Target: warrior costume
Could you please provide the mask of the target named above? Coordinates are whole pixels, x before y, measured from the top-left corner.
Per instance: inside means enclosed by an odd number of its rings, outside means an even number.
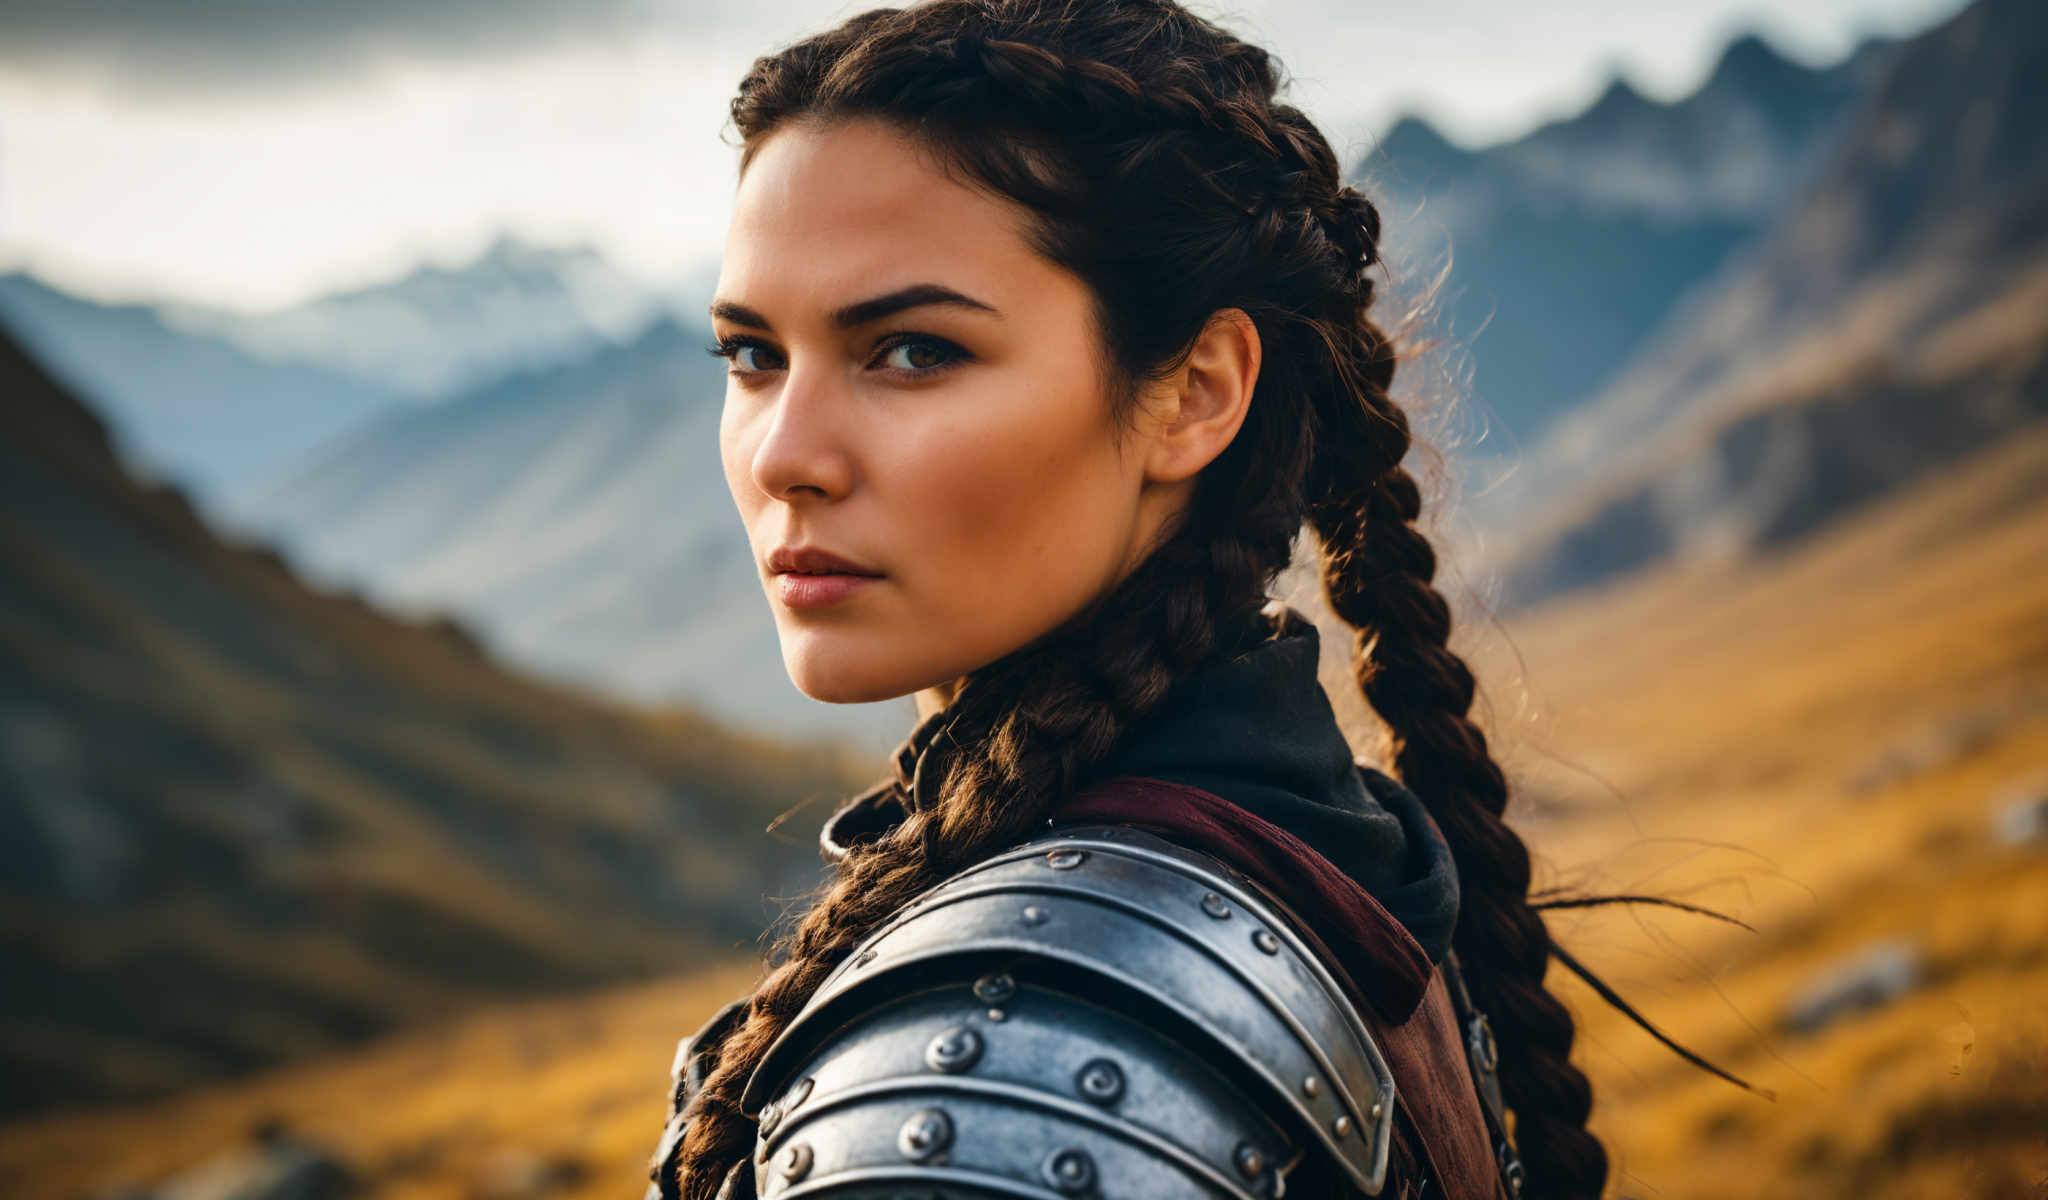
[[[1108,1200],[1369,1196],[1421,1200],[1514,1197],[1522,1172],[1504,1128],[1490,1031],[1466,998],[1448,945],[1457,910],[1456,872],[1441,835],[1411,791],[1353,757],[1315,675],[1320,643],[1314,625],[1276,603],[1171,690],[1031,839],[1000,850],[920,896],[872,932],[823,982],[751,1076],[741,1106],[759,1119],[756,1152],[727,1175],[720,1199],[1086,1197]],[[947,712],[925,719],[895,753],[896,777],[847,802],[823,827],[820,846],[834,862],[901,819],[900,793],[922,800],[934,781],[923,767]],[[745,1017],[742,997],[677,1047],[669,1122],[653,1160],[649,1200],[675,1197],[674,1160],[707,1065],[697,1050]]]

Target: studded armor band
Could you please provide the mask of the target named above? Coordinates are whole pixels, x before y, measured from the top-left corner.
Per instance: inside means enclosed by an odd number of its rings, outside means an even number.
[[[928,892],[871,935],[824,983],[765,1056],[742,1100],[760,1127],[751,1173],[756,1197],[899,1195],[1263,1200],[1310,1183],[1314,1195],[1380,1195],[1386,1182],[1395,1108],[1393,1078],[1366,1024],[1284,915],[1217,860],[1128,827],[1093,827],[1063,832],[997,855]]]

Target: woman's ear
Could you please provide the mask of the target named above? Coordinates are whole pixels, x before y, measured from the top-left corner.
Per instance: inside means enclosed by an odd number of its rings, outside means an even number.
[[[1154,385],[1146,407],[1154,416],[1146,465],[1147,481],[1170,484],[1192,477],[1223,452],[1235,437],[1247,413],[1260,370],[1262,344],[1255,322],[1240,308],[1226,308],[1212,314],[1192,346],[1183,365],[1169,377]]]

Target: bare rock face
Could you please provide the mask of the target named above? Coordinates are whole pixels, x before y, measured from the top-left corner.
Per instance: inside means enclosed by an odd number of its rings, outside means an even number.
[[[2048,145],[2048,118],[2037,79],[2048,54],[2048,10],[2028,0],[1980,0],[1944,24],[1886,53],[1881,75],[1841,143],[1770,229],[1682,302],[1602,392],[1569,410],[1501,485],[1473,501],[1475,519],[1492,529],[1490,557],[1510,603],[1531,603],[1677,557],[1730,557],[1776,548],[2048,417]]]
[[[361,1182],[354,1171],[332,1150],[317,1142],[305,1140],[276,1124],[267,1124],[255,1130],[248,1145],[223,1153],[159,1184],[155,1189],[125,1193],[123,1200],[340,1200],[357,1192]]]
[[[2048,847],[2048,772],[2031,775],[2007,784],[1994,794],[1994,837],[2000,844],[2011,847],[2030,846]]]
[[[1780,1026],[1789,1032],[1810,1034],[1848,1016],[1882,1007],[1916,987],[1927,972],[1923,954],[1916,945],[1902,941],[1878,942],[1825,968],[1800,991],[1781,1016]]]

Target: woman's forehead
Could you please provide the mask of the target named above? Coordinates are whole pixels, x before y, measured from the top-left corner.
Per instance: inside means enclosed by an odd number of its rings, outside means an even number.
[[[1059,271],[1025,239],[1026,214],[1021,206],[964,183],[944,170],[930,150],[886,124],[872,119],[829,123],[801,122],[767,136],[742,175],[726,243],[719,295],[757,309],[772,304],[825,311],[859,298],[918,282],[937,282],[1005,308],[999,296],[1018,296]]]

